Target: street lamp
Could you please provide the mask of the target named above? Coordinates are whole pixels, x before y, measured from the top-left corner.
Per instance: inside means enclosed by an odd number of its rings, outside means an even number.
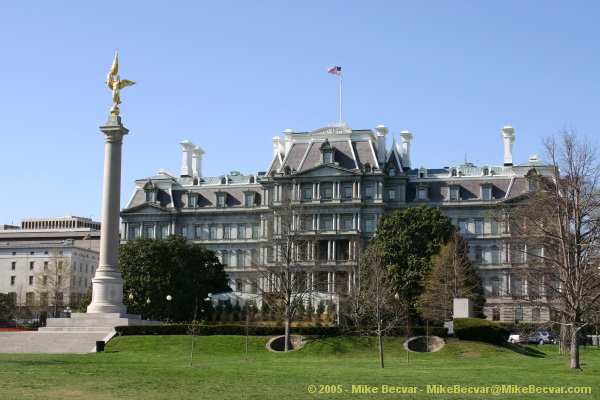
[[[211,305],[211,310],[212,308],[212,293],[208,293],[207,297],[205,298],[204,299],[205,302],[211,302],[210,307]],[[207,315],[204,315],[205,318],[206,318]],[[204,310],[203,313],[204,314]]]
[[[148,297],[146,301],[146,315],[148,320],[150,320],[149,311],[150,306],[151,302],[150,298]]]
[[[169,323],[170,319],[170,301],[172,300],[172,296],[171,295],[167,295],[166,297],[167,303],[167,310],[168,314],[167,319],[167,323]]]

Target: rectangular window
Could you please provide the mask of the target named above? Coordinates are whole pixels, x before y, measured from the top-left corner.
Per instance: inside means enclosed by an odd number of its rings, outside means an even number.
[[[476,219],[475,222],[475,234],[479,234],[480,235],[484,233],[483,226],[483,220],[479,219]]]
[[[217,198],[216,196],[217,202],[217,207],[224,207],[225,205],[225,195],[223,194],[217,194]]]
[[[11,276],[10,279],[10,285],[13,286],[15,285],[16,281],[16,276]]]
[[[467,226],[467,221],[463,219],[460,219],[458,222],[459,232],[464,235],[468,233]]]
[[[63,266],[63,261],[59,261],[58,264],[58,269],[62,270]]]
[[[197,226],[199,225],[195,226],[194,227],[194,238],[197,239],[201,239],[202,235],[202,226]]]
[[[240,239],[245,239],[245,225],[238,225],[237,230],[237,238]]]
[[[451,201],[455,201],[459,200],[459,188],[457,187],[451,187],[450,190],[450,199]]]
[[[224,225],[223,228],[223,238],[225,239],[229,239],[231,234],[231,227],[228,225]]]
[[[245,196],[245,205],[248,206],[253,206],[254,204],[254,194],[252,193],[246,193]]]
[[[303,190],[303,199],[308,200],[312,199],[313,196],[312,187],[305,187]]]
[[[325,216],[323,217],[322,218],[322,229],[325,230],[333,230],[333,218],[330,216]]]
[[[188,228],[186,226],[182,226],[181,229],[181,235],[182,237],[187,238],[187,234]]]
[[[131,235],[133,239],[140,237],[140,228],[137,226],[133,226],[131,229]]]
[[[259,225],[253,225],[252,228],[252,238],[258,238],[259,236]]]
[[[396,190],[394,189],[388,189],[388,200],[391,201],[395,201],[396,199]]]
[[[371,186],[365,186],[365,199],[372,199],[373,197],[373,187]]]
[[[427,189],[425,188],[418,188],[417,193],[417,200],[420,201],[426,201],[427,193]]]
[[[242,252],[238,252],[237,255],[237,266],[240,267],[244,267],[245,265],[245,260],[244,253]]]
[[[165,225],[160,227],[160,231],[161,239],[166,239],[166,238],[168,234],[168,226]]]
[[[493,219],[491,221],[491,234],[494,235],[498,235],[499,233],[499,223],[497,220]]]
[[[194,195],[190,195],[188,198],[188,207],[191,208],[195,208],[197,204],[197,197]]]
[[[499,296],[500,294],[500,280],[498,277],[494,277],[493,279],[492,277],[492,296]]]
[[[487,186],[483,187],[482,188],[482,200],[491,200],[491,187]]]
[[[352,218],[348,217],[344,218],[342,219],[343,229],[348,230],[354,229],[353,228],[353,222]]]
[[[323,153],[323,161],[325,164],[333,162],[332,161],[332,153],[328,152],[324,152],[326,153]]]
[[[345,186],[343,189],[343,197],[346,199],[351,199],[352,197],[352,187],[350,186]]]
[[[12,261],[11,266],[11,270],[16,270],[16,261]]]
[[[154,238],[154,227],[150,226],[147,226],[145,230],[146,230],[145,235],[146,233],[146,238]]]
[[[325,186],[323,189],[323,198],[326,199],[332,199],[332,186]]]
[[[217,237],[217,231],[216,226],[210,226],[209,229],[209,238],[212,239],[216,239]]]
[[[306,231],[310,231],[313,230],[313,220],[312,216],[305,216],[304,221],[304,228]]]
[[[371,219],[365,219],[365,232],[368,233],[372,233],[373,231],[373,220]]]
[[[34,282],[34,276],[29,276],[28,278],[28,282],[30,286],[32,286]]]
[[[223,251],[222,254],[222,264],[225,268],[226,267],[229,265],[229,253],[227,251]]]

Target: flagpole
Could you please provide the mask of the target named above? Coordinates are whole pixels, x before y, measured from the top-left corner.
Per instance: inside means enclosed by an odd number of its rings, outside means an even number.
[[[340,126],[342,123],[342,72],[340,69],[340,122]]]

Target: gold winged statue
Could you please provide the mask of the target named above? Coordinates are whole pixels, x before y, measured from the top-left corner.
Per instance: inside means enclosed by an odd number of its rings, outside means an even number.
[[[113,98],[114,104],[111,110],[111,114],[118,115],[120,111],[117,105],[122,103],[120,99],[120,91],[122,88],[136,84],[137,83],[129,80],[121,80],[118,74],[118,52],[117,50],[111,69],[108,74],[106,84],[112,91]]]

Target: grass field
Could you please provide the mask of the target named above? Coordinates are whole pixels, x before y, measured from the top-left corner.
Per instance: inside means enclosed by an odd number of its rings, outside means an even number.
[[[107,344],[105,352],[85,355],[22,355],[0,354],[0,399],[278,399],[377,399],[384,398],[439,399],[488,399],[490,394],[471,394],[427,393],[427,387],[446,390],[454,385],[491,390],[493,385],[509,385],[513,392],[529,385],[550,389],[563,386],[567,388],[591,387],[591,394],[503,394],[499,398],[556,399],[568,398],[591,399],[600,397],[600,349],[591,347],[581,350],[582,371],[568,371],[568,357],[559,356],[557,346],[527,346],[525,355],[510,347],[501,348],[478,343],[452,342],[436,353],[411,353],[408,365],[401,339],[388,338],[385,343],[386,367],[380,370],[378,364],[376,340],[363,338],[333,338],[308,340],[304,348],[286,354],[268,352],[265,347],[268,338],[251,337],[249,343],[249,361],[245,362],[245,337],[213,336],[197,338],[194,365],[190,366],[191,336],[131,336],[115,338]],[[416,388],[412,394],[380,393],[387,389],[398,387]],[[376,389],[379,393],[367,393]],[[313,387],[317,393],[309,392]]]

